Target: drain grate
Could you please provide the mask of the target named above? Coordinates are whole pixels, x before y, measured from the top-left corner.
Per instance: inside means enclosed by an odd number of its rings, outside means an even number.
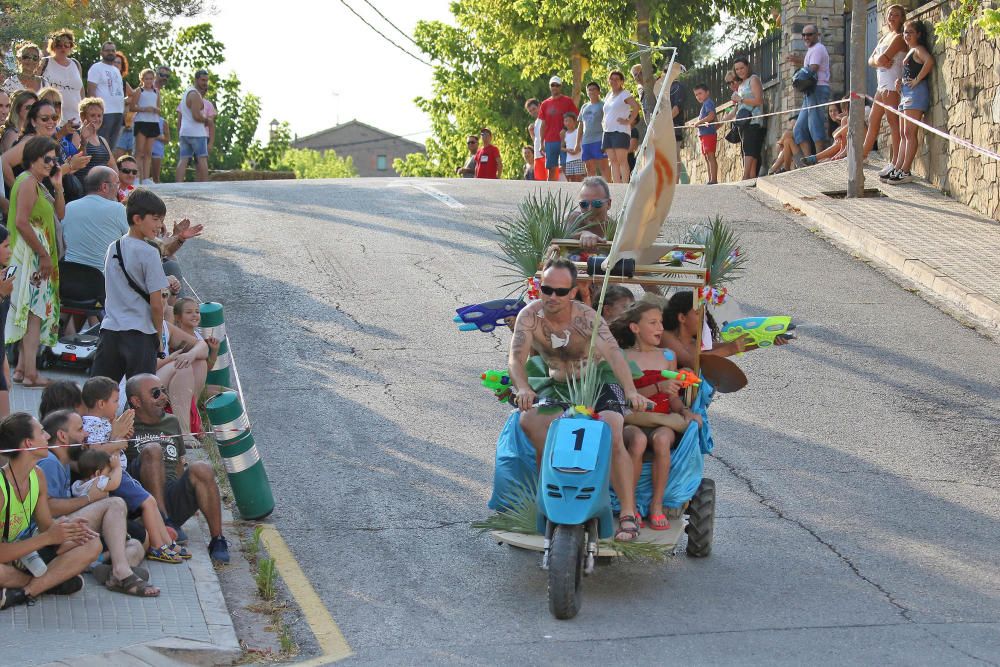
[[[876,188],[865,188],[863,191],[862,198],[886,198],[887,196],[880,190]],[[834,199],[843,199],[847,198],[847,189],[843,190],[827,191],[821,193],[821,194]]]

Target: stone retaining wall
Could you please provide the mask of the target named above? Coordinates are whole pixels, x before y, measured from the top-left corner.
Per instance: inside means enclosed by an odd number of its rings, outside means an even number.
[[[928,80],[931,92],[931,106],[924,118],[927,124],[1000,154],[1000,51],[995,40],[987,38],[979,27],[969,27],[958,43],[931,37],[935,67]],[[914,173],[926,179],[945,193],[979,212],[1000,221],[1000,172],[998,162],[961,147],[921,129],[921,144],[913,169]],[[926,4],[911,11],[908,17],[923,20],[933,31],[933,24],[941,19],[948,3],[939,1]],[[888,159],[890,140],[888,127],[885,122],[878,144],[885,148],[882,155]],[[880,0],[880,9],[893,3]]]

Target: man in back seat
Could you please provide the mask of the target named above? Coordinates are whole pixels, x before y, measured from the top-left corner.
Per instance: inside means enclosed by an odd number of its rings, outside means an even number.
[[[127,233],[129,229],[124,206],[117,201],[119,178],[114,170],[106,166],[98,166],[91,169],[83,181],[85,196],[67,205],[65,217],[62,222],[66,244],[66,256],[60,264],[61,284],[61,298],[73,301],[104,300],[105,290],[103,273],[105,258],[109,245]]]

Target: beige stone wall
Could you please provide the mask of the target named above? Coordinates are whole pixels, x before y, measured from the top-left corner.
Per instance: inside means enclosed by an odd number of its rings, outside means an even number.
[[[927,124],[1000,154],[1000,50],[995,40],[987,38],[978,26],[967,29],[958,43],[932,37],[932,53],[935,58],[935,67],[929,79],[931,94],[931,106],[924,119]],[[947,194],[987,216],[1000,221],[1000,175],[997,161],[987,158],[930,133],[921,131],[921,145],[913,167],[914,173],[926,179]],[[941,19],[946,3],[934,2],[912,10],[909,17],[923,20],[932,29],[935,22]],[[890,139],[887,125],[883,124],[879,144],[887,159]],[[880,7],[893,3],[880,0]]]

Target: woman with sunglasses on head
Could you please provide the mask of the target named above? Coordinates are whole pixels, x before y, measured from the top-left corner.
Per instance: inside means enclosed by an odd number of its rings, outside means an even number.
[[[16,179],[23,171],[23,154],[27,141],[36,136],[53,139],[57,144],[56,157],[57,163],[64,175],[75,173],[88,163],[86,156],[77,153],[68,160],[64,160],[64,154],[59,142],[60,136],[57,131],[59,112],[51,102],[40,99],[29,108],[24,130],[16,144],[3,154],[1,160],[5,187],[11,189]]]
[[[45,79],[38,74],[41,55],[40,49],[35,43],[28,42],[21,45],[17,50],[18,72],[12,75],[0,85],[0,89],[10,94],[20,90],[29,90],[36,92],[49,85]]]
[[[30,108],[38,99],[37,94],[32,91],[23,90],[10,94],[10,104],[8,113],[0,129],[0,154],[6,151],[18,141],[24,128],[27,118],[27,114]]]
[[[24,143],[22,160],[23,170],[12,187],[11,208],[7,223],[11,246],[11,263],[19,267],[15,277],[10,309],[5,328],[5,344],[19,343],[18,363],[12,378],[14,382],[23,382],[25,387],[45,387],[49,381],[38,374],[36,360],[39,345],[55,345],[59,334],[59,292],[58,247],[56,236],[56,221],[65,215],[65,202],[62,181],[62,172],[58,165],[57,155],[58,145],[51,137],[35,136]]]
[[[81,63],[70,56],[73,50],[75,42],[73,32],[67,28],[54,32],[49,38],[47,48],[50,55],[42,59],[39,73],[47,80],[49,85],[55,88],[60,92],[64,106],[62,115],[64,121],[79,121],[78,105],[81,99],[86,96],[85,80]]]

